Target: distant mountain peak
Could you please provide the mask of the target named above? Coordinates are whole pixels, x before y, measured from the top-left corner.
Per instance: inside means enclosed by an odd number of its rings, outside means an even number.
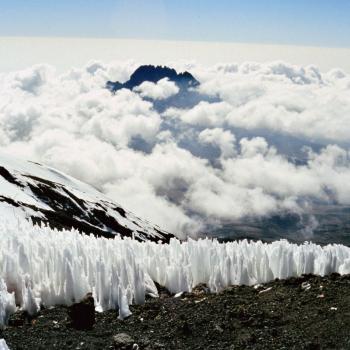
[[[194,78],[192,74],[187,71],[181,73],[177,73],[175,69],[165,66],[143,65],[135,70],[128,81],[124,83],[108,81],[106,85],[108,89],[114,92],[124,88],[131,90],[140,85],[144,82],[151,82],[156,83],[160,80],[166,78],[173,82],[177,84],[180,89],[186,90],[192,87],[196,87],[200,84],[198,80]]]

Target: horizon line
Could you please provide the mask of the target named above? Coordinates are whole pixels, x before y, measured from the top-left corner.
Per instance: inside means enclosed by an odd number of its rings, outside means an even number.
[[[44,39],[77,40],[108,40],[131,41],[139,41],[171,43],[173,42],[180,43],[207,44],[235,45],[261,46],[284,47],[306,48],[313,49],[327,49],[346,50],[350,50],[350,46],[326,46],[306,44],[286,43],[259,42],[245,41],[232,41],[210,40],[197,40],[175,39],[146,38],[126,37],[98,36],[61,36],[51,35],[47,36],[31,35],[0,35],[0,38],[5,39]]]

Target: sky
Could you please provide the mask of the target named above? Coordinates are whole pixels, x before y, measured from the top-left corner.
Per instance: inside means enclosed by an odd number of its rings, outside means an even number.
[[[228,0],[215,1],[211,0],[194,1],[190,0],[154,0],[150,1],[132,0],[63,0],[59,1],[47,0],[0,0],[0,36],[22,36],[97,37],[172,40],[235,42],[336,47],[350,47],[350,2],[346,0],[252,0],[248,1]]]

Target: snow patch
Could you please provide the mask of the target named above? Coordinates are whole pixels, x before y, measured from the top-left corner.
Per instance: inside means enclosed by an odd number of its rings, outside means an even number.
[[[9,293],[5,282],[1,277],[0,280],[0,329],[5,325],[7,324],[9,316],[16,310],[15,297],[14,293]],[[2,344],[0,339],[0,350],[2,349]]]
[[[0,350],[9,350],[9,349],[7,345],[5,340],[4,339],[0,339]]]

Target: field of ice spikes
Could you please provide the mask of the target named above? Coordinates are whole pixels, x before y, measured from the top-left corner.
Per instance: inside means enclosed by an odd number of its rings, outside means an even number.
[[[10,314],[18,308],[25,310],[30,314],[35,314],[42,304],[47,307],[60,304],[71,305],[74,301],[78,301],[88,292],[92,292],[95,299],[97,310],[118,309],[120,319],[130,314],[129,305],[133,303],[144,303],[146,293],[157,297],[157,290],[153,281],[157,282],[173,292],[188,291],[200,283],[206,283],[214,293],[229,285],[240,284],[254,285],[277,278],[281,279],[306,273],[323,275],[335,272],[342,274],[350,273],[350,247],[338,245],[328,245],[324,247],[309,243],[301,245],[292,244],[285,241],[278,241],[268,244],[257,242],[240,241],[221,244],[214,240],[191,240],[182,243],[174,239],[167,245],[118,238],[110,240],[80,234],[76,231],[57,231],[23,222],[15,225],[0,223],[0,326],[4,326]]]

